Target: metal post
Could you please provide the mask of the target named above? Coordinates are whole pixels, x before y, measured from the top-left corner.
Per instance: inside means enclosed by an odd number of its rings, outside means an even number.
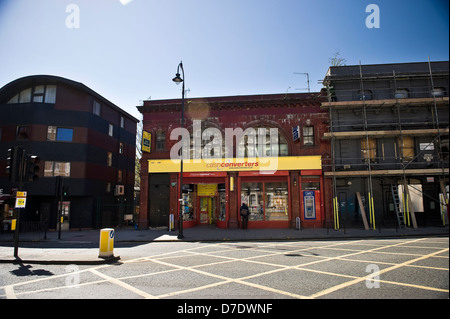
[[[25,160],[25,156],[26,150],[19,146],[18,153],[20,159],[19,166],[19,191],[23,191],[23,183],[25,172],[25,167],[26,165]],[[16,226],[14,234],[14,257],[18,259],[18,253],[19,235],[20,213],[20,208],[15,208],[16,220]]]
[[[179,233],[177,239],[184,239],[183,230],[183,195],[182,191],[183,183],[183,160],[184,154],[183,150],[184,146],[183,144],[181,148],[180,165],[180,174],[179,197],[180,195],[179,202],[180,207],[179,216]],[[184,129],[184,108],[185,86],[185,78],[183,65],[181,60],[178,66],[176,76],[173,80],[176,84],[182,83],[182,98],[181,119],[181,128]],[[182,72],[182,79],[179,73],[180,67]]]
[[[59,224],[58,233],[58,239],[61,239],[61,229],[62,227],[61,222],[63,203],[63,176],[60,176],[59,189],[59,195],[60,199],[58,207],[58,226]]]

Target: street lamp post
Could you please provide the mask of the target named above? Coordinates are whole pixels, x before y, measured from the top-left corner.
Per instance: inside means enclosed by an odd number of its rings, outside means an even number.
[[[183,230],[183,195],[182,191],[183,183],[183,147],[181,147],[180,162],[180,179],[179,192],[180,196],[179,203],[180,207],[179,218],[179,230],[178,239],[184,239]],[[182,98],[181,121],[181,128],[184,128],[184,102],[185,88],[185,84],[184,80],[185,78],[183,66],[182,61],[178,65],[176,76],[173,80],[177,85],[182,83]],[[182,72],[182,79],[180,76],[180,67]]]

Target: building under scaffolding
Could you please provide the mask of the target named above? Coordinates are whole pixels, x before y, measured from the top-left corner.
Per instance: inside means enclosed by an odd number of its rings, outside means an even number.
[[[330,119],[329,132],[323,137],[331,142],[331,158],[328,170],[324,177],[332,179],[334,228],[338,229],[344,225],[354,226],[364,225],[365,229],[375,229],[379,227],[418,227],[426,225],[446,225],[448,221],[449,141],[449,61],[429,62],[410,63],[340,66],[330,67],[323,82],[327,90],[328,101],[321,104],[323,109],[329,109]]]

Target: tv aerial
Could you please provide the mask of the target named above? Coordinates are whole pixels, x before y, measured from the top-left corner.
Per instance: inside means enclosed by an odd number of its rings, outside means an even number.
[[[295,74],[306,75],[307,79],[307,88],[306,88],[308,91],[309,94],[310,92],[310,88],[309,73],[305,73],[296,72],[292,73]],[[297,88],[296,90],[305,90],[305,88]]]

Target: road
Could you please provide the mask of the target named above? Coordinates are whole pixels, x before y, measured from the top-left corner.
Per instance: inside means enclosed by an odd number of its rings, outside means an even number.
[[[214,308],[209,308],[209,312],[239,311],[238,300],[251,298],[260,306],[259,311],[273,311],[267,302],[274,299],[362,299],[412,298],[429,299],[449,299],[449,237],[410,238],[314,241],[196,242],[156,242],[133,246],[127,245],[114,248],[114,254],[121,257],[118,263],[99,265],[49,265],[0,263],[0,298],[5,299],[165,299],[183,299],[176,303],[178,311],[207,311],[207,308],[190,308],[194,299],[214,299],[228,301]],[[228,302],[235,298],[234,311]],[[51,249],[40,249],[49,253]],[[257,300],[262,298],[261,305]]]

